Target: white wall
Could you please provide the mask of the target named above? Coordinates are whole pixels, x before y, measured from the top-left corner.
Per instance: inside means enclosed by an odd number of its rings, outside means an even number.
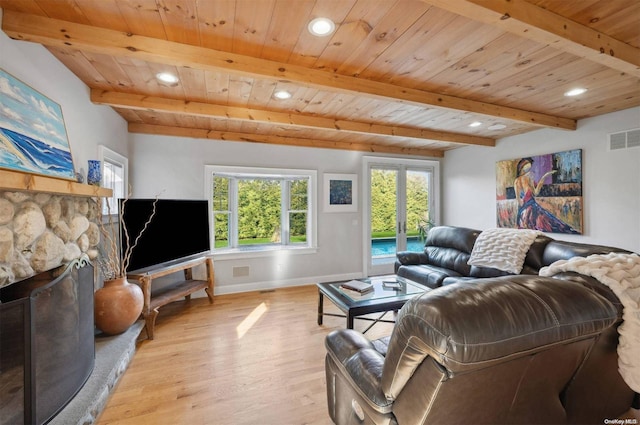
[[[322,177],[324,173],[358,174],[361,184],[362,159],[366,153],[325,149],[305,148],[253,143],[223,141],[130,134],[130,179],[134,197],[152,197],[188,199],[204,199],[204,165],[224,165],[278,168],[317,169],[319,204],[322,197]],[[362,200],[360,199],[357,213],[323,213],[321,203],[318,209],[318,249],[316,253],[302,255],[282,252],[265,257],[225,260],[215,256],[216,294],[315,283],[321,281],[348,279],[362,277]],[[249,266],[249,277],[233,277],[233,267]]]
[[[572,235],[550,234],[553,238],[587,243],[604,244],[640,252],[640,148],[615,151],[608,151],[608,134],[640,127],[640,107],[621,111],[579,121],[577,131],[544,129],[500,140],[495,148],[479,147],[467,147],[447,152],[442,167],[444,223],[480,229],[496,227],[496,180],[495,167],[497,161],[583,148],[583,177],[584,235]]]
[[[102,144],[123,155],[127,155],[127,123],[109,107],[94,105],[90,102],[88,87],[82,82],[45,48],[38,44],[13,40],[0,30],[0,67],[10,74],[60,105],[63,113],[73,160],[76,171],[82,168],[86,176],[88,159],[98,159],[98,145]]]

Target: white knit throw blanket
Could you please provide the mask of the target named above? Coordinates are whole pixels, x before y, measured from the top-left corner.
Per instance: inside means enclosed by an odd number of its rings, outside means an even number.
[[[561,260],[539,270],[540,276],[551,276],[561,272],[570,271],[593,277],[611,289],[620,300],[623,306],[623,322],[618,329],[619,334],[618,353],[618,366],[621,375],[629,387],[636,392],[640,392],[640,256],[636,254],[611,253],[604,255],[591,255],[587,257],[575,257],[568,260]]]

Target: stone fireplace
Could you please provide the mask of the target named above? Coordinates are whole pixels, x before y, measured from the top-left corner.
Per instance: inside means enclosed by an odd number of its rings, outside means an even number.
[[[39,273],[47,271],[78,258],[84,253],[92,260],[97,259],[100,231],[97,222],[100,212],[99,198],[82,197],[34,192],[18,192],[0,191],[0,288]]]
[[[86,381],[94,367],[95,349],[93,314],[93,293],[97,288],[94,268],[89,260],[97,260],[100,240],[101,197],[111,196],[110,190],[68,181],[4,170],[0,170],[0,316],[1,381],[0,392],[0,423],[10,415],[12,423],[45,423],[57,414]]]
[[[0,384],[0,424],[40,424],[48,422],[72,399],[88,379],[94,369],[95,355],[93,308],[93,287],[94,273],[92,265],[84,255],[68,264],[17,283],[0,288]]]

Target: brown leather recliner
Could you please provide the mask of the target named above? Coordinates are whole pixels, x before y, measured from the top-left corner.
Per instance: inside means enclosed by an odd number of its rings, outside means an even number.
[[[411,300],[399,312],[395,328],[390,338],[371,341],[353,329],[334,331],[326,337],[326,370],[329,416],[337,424],[567,424],[566,392],[577,373],[585,364],[601,335],[615,323],[618,317],[616,307],[608,300],[578,282],[533,276],[506,276],[450,285],[435,289]],[[589,418],[600,425],[604,418]],[[624,412],[611,412],[613,418]]]

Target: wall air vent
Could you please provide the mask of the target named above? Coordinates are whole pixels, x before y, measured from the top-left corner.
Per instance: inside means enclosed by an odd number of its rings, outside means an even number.
[[[640,147],[640,129],[634,129],[630,130],[609,134],[609,149],[610,151]]]

